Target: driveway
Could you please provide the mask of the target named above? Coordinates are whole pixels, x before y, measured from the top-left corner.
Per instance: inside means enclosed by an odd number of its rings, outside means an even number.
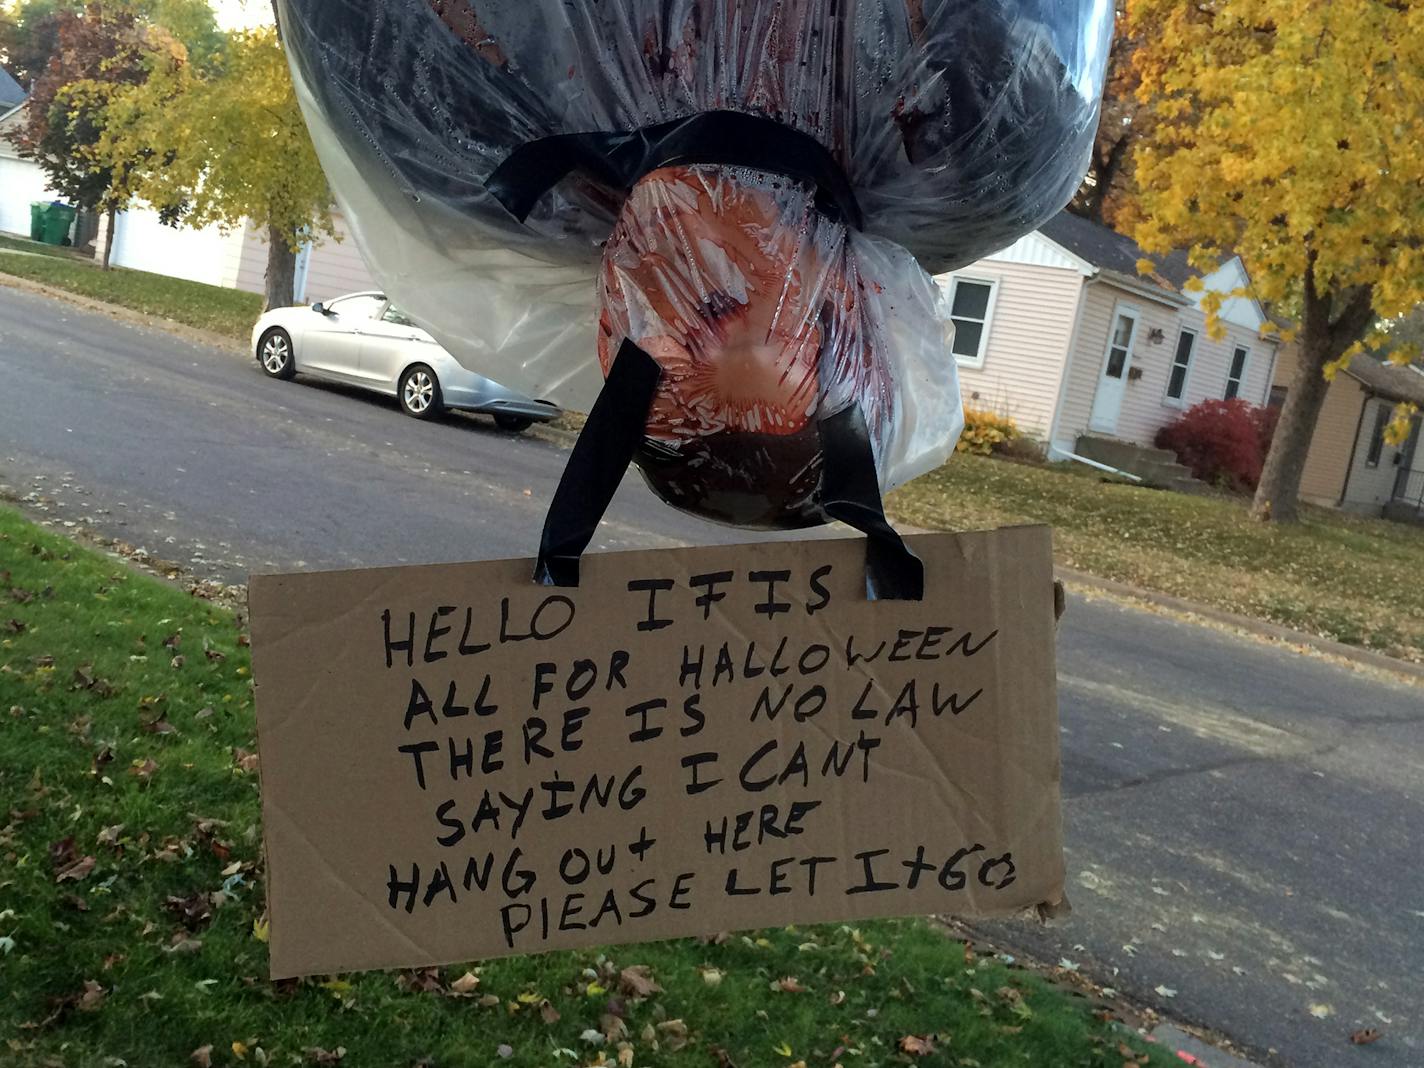
[[[1008,945],[1072,967],[1180,1018],[1213,1027],[1276,1063],[1321,1068],[1424,1065],[1420,964],[1424,959],[1424,690],[1379,682],[1328,662],[1108,601],[1074,598],[1061,632],[1060,673],[1071,918],[1052,930],[999,924],[985,930]],[[477,416],[427,426],[404,417],[391,404],[338,389],[268,380],[246,359],[0,285],[0,480],[58,522],[86,526],[233,582],[252,569],[369,565],[533,555],[542,516],[567,454],[554,443],[502,434]],[[747,534],[679,516],[629,479],[596,542],[600,550],[750,540]],[[1369,1026],[1383,1034],[1372,1046],[1352,1046],[1349,1034]]]

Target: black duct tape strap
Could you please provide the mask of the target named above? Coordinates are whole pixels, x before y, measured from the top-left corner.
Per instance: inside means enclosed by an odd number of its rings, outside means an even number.
[[[490,176],[485,186],[513,216],[523,222],[546,193],[573,172],[579,172],[601,185],[627,193],[646,174],[666,166],[708,164],[745,167],[777,174],[816,187],[818,211],[857,230],[863,228],[863,216],[848,177],[831,152],[815,138],[772,119],[733,111],[712,111],[631,131],[579,133],[546,137],[525,144],[514,150]]]
[[[828,516],[861,531],[867,535],[866,587],[868,600],[924,600],[924,566],[886,519],[869,432],[860,407],[854,403],[838,414],[822,419],[819,424],[824,461],[822,480],[822,508]]]
[[[534,580],[544,586],[578,587],[580,558],[588,546],[644,436],[646,424],[662,371],[655,361],[631,340],[624,340],[604,386],[575,445],[547,514]]]
[[[544,586],[578,587],[580,579],[580,561],[645,435],[647,419],[662,372],[655,361],[631,340],[625,340],[574,448],[547,514],[533,581]],[[867,534],[866,587],[868,600],[923,600],[925,568],[885,518],[870,436],[858,404],[818,423],[825,463],[822,476],[822,510],[828,516]]]

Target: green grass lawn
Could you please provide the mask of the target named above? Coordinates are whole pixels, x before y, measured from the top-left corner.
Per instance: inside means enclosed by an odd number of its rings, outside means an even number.
[[[51,245],[5,234],[0,234],[0,251],[11,251],[24,252],[56,258],[75,260],[87,260],[87,257],[71,248]]]
[[[0,273],[18,276],[81,295],[245,341],[262,309],[263,297],[238,290],[207,285],[155,274],[118,268],[105,272],[87,258],[80,257],[70,251],[15,238],[0,237]]]
[[[488,965],[274,983],[268,982],[253,715],[248,652],[237,616],[44,532],[0,508],[0,821],[0,1061],[9,1066],[337,1064],[386,1068],[416,1065],[661,1065],[711,1068],[809,1065],[1106,1066],[1176,1064],[1159,1051],[1150,1056],[1090,1003],[994,958],[977,957],[926,922],[812,928],[500,961]]]
[[[892,494],[889,508],[898,519],[932,529],[958,530],[1039,521],[1054,525],[1057,560],[1072,568],[1417,661],[1424,659],[1424,529],[1321,509],[1307,509],[1301,524],[1259,524],[1248,518],[1246,501],[1222,496],[1199,497],[1104,482],[1094,475],[959,454],[945,467]]]

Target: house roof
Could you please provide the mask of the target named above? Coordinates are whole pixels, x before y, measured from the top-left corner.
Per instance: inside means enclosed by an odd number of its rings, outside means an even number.
[[[1060,246],[1095,267],[1123,279],[1179,295],[1188,280],[1200,274],[1188,265],[1186,252],[1175,252],[1165,256],[1151,256],[1130,238],[1102,225],[1064,210],[1043,225],[1039,230]],[[1138,262],[1144,259],[1152,261],[1157,267],[1153,274],[1143,275],[1138,269]]]
[[[0,66],[0,112],[5,112],[23,102],[27,95],[18,83],[4,68]]]
[[[1368,354],[1362,354],[1354,358],[1345,372],[1360,382],[1373,393],[1397,403],[1412,403],[1424,407],[1424,373],[1414,365],[1404,365],[1388,363]]]

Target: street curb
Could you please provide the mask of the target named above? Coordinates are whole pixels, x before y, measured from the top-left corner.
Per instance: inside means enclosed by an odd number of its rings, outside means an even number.
[[[173,334],[193,343],[222,349],[234,354],[247,356],[247,347],[244,342],[225,335],[189,326],[168,318],[141,312],[119,305],[99,300],[23,277],[0,272],[0,285],[64,301],[88,311],[106,315],[113,318]]]
[[[1282,643],[1308,647],[1327,655],[1378,670],[1405,676],[1415,681],[1424,682],[1424,664],[1404,660],[1268,622],[1209,607],[1196,602],[1092,575],[1057,565],[1055,570],[1059,578],[1073,588],[1141,602],[1244,631]]]

